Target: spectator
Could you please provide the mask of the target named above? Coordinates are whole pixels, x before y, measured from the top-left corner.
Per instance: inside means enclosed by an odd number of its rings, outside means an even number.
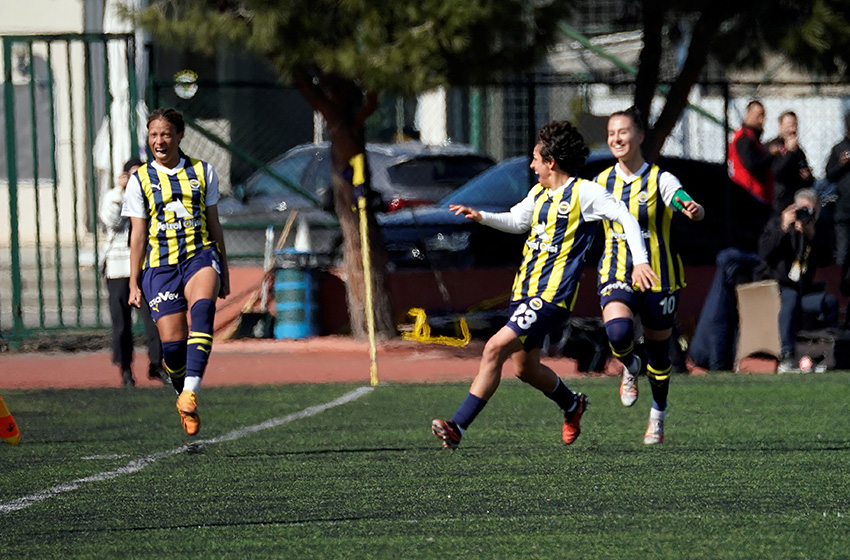
[[[774,159],[774,155],[778,153],[778,146],[770,143],[767,148],[761,143],[761,137],[765,120],[765,111],[761,102],[754,100],[748,103],[746,112],[742,126],[734,134],[729,146],[728,154],[729,166],[729,175],[733,182],[747,191],[760,201],[770,205],[774,197],[774,179],[771,167]]]
[[[811,187],[815,182],[805,154],[799,144],[797,132],[798,122],[796,114],[792,111],[785,111],[779,118],[779,135],[769,143],[775,146],[777,153],[771,165],[775,183],[775,190],[773,204],[773,213],[779,213],[793,203],[795,193],[801,189]]]
[[[781,348],[779,372],[796,371],[795,341],[803,312],[817,315],[820,322],[830,326],[835,324],[838,312],[837,298],[824,292],[824,285],[812,282],[816,267],[829,263],[831,247],[831,231],[815,223],[820,213],[817,193],[811,189],[802,189],[795,194],[795,202],[769,220],[760,238],[758,254],[731,248],[718,253],[716,272],[696,327],[689,349],[689,359],[694,365],[712,370],[728,370],[732,368],[737,336],[738,315],[735,288],[738,284],[767,279],[776,279],[780,287],[781,298],[779,324]]]
[[[761,262],[758,254],[732,247],[718,253],[716,261],[716,270],[711,286],[703,304],[693,337],[688,349],[688,359],[696,366],[713,371],[732,370],[737,336],[738,315],[735,288],[738,284],[746,283],[758,279],[755,273]]]
[[[115,187],[103,195],[99,210],[99,218],[106,230],[106,241],[103,249],[101,269],[106,279],[112,328],[112,343],[113,363],[120,367],[123,386],[130,387],[135,385],[131,365],[133,357],[133,336],[131,308],[128,301],[130,291],[129,287],[130,267],[129,232],[130,222],[128,218],[121,216],[126,187],[130,177],[142,163],[139,159],[131,159],[126,163]],[[162,366],[162,351],[158,332],[147,308],[142,308],[141,313],[143,320],[150,362],[148,374],[151,379],[167,382]]]
[[[833,147],[828,159],[826,169],[826,179],[835,184],[838,198],[834,214],[835,228],[835,256],[836,262],[843,267],[848,263],[847,255],[850,250],[850,164],[850,124],[850,110],[844,115],[845,137]]]
[[[779,284],[781,300],[779,322],[781,349],[778,373],[797,371],[795,352],[796,348],[795,339],[800,327],[803,312],[817,314],[820,320],[831,327],[837,322],[838,306],[836,297],[826,293],[822,284],[812,282],[817,267],[831,263],[831,232],[818,227],[816,223],[820,212],[818,194],[813,189],[802,189],[796,193],[793,203],[770,219],[759,241],[759,252],[767,271]]]

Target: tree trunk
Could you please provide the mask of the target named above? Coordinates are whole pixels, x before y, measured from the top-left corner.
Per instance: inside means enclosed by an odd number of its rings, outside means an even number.
[[[663,110],[654,124],[652,132],[644,146],[645,157],[651,161],[655,160],[659,155],[664,143],[678,121],[687,106],[689,94],[692,88],[697,81],[707,61],[709,53],[720,26],[729,16],[728,11],[716,6],[712,9],[707,8],[701,15],[694,26],[686,60],[670,89]]]
[[[655,94],[658,81],[659,70],[662,53],[662,33],[664,22],[665,12],[660,0],[644,0],[642,9],[644,34],[643,39],[643,47],[640,53],[638,71],[635,83],[634,105],[640,112],[643,118],[646,129],[645,145],[652,145],[653,132],[649,122],[651,110],[651,104]]]
[[[326,121],[331,143],[331,160],[334,206],[341,229],[343,246],[343,266],[351,333],[357,339],[367,338],[367,313],[373,313],[376,333],[381,340],[391,338],[397,335],[387,281],[387,254],[372,208],[366,209],[371,265],[371,308],[366,310],[366,290],[361,248],[360,217],[350,177],[349,162],[352,157],[365,151],[365,120],[377,107],[377,98],[374,92],[365,92],[352,81],[334,76],[303,74],[296,79],[297,86],[311,106],[322,114]],[[366,190],[369,191],[369,171],[367,158]]]

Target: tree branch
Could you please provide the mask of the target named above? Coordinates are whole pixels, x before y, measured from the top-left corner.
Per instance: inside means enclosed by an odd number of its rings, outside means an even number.
[[[644,0],[642,9],[643,15],[643,46],[640,53],[638,71],[636,78],[634,104],[644,117],[647,126],[651,126],[648,120],[650,115],[651,103],[655,93],[655,87],[657,83],[662,52],[662,32],[666,11],[660,0]]]
[[[364,101],[362,106],[356,114],[356,121],[358,125],[363,125],[368,117],[372,115],[378,106],[378,95],[376,91],[372,90],[367,90],[364,97]]]
[[[701,74],[720,26],[732,14],[714,5],[702,13],[694,26],[686,60],[670,89],[663,109],[654,125],[652,138],[644,145],[646,158],[652,160],[657,158],[664,143],[672,131],[687,105],[689,93]]]
[[[293,72],[294,82],[295,86],[312,108],[322,114],[327,122],[335,119],[338,110],[332,101],[326,90],[321,84],[321,76],[317,76],[303,69],[300,69]]]

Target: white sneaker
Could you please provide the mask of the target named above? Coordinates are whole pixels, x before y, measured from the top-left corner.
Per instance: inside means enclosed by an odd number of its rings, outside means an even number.
[[[777,374],[797,373],[801,373],[797,363],[793,359],[789,358],[785,358],[780,361],[777,368]]]
[[[634,360],[636,364],[635,371],[631,372],[628,368],[624,366],[621,378],[620,391],[620,399],[623,406],[630,407],[638,400],[638,373],[642,364],[639,358],[635,355]]]
[[[650,445],[663,443],[664,437],[664,419],[656,419],[650,418],[644,438],[644,444]]]

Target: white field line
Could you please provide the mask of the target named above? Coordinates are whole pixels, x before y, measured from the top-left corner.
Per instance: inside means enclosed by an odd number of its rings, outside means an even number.
[[[36,503],[63,493],[72,491],[88,483],[106,481],[122,475],[135,473],[160,460],[208,445],[235,440],[262,430],[273,428],[316,415],[329,409],[355,400],[371,392],[374,387],[360,387],[336,399],[320,405],[313,406],[286,416],[267,420],[259,424],[238,429],[223,435],[213,438],[196,440],[189,444],[170,450],[156,453],[133,460],[121,467],[111,470],[57,485],[49,489],[41,491],[6,502],[0,504],[0,514],[5,514],[24,509]]]

